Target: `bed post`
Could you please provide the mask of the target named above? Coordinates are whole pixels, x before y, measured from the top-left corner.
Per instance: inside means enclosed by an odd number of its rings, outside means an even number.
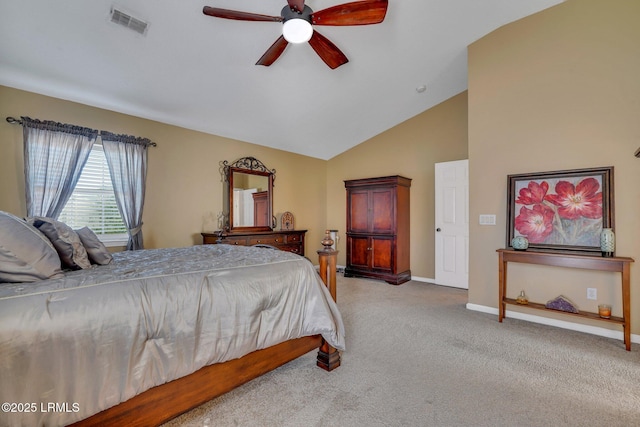
[[[332,297],[335,302],[337,300],[336,291],[336,264],[338,251],[331,247],[334,243],[330,236],[330,231],[326,230],[324,239],[322,241],[324,248],[317,251],[319,258],[319,272],[322,280],[329,290]],[[323,369],[330,371],[340,366],[340,355],[337,349],[330,346],[323,338],[317,357],[317,365]]]

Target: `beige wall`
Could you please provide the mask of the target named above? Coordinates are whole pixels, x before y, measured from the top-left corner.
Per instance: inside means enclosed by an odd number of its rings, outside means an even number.
[[[507,174],[608,166],[615,166],[615,214],[617,254],[640,260],[640,224],[638,217],[640,194],[640,160],[633,156],[640,143],[640,57],[638,53],[640,2],[633,0],[570,0],[557,6],[504,27],[484,37],[469,47],[469,144],[470,178],[470,279],[469,302],[497,308],[497,248],[505,247]],[[585,311],[596,311],[597,302],[586,300],[586,287],[597,287],[599,302],[612,302],[614,314],[621,315],[619,275],[612,273],[589,272],[537,266],[514,265],[509,267],[510,296],[514,297],[522,288],[533,299],[543,302],[564,293]],[[640,268],[632,265],[632,333],[640,334]],[[496,227],[478,225],[478,214],[497,214]],[[547,312],[536,311],[531,314],[550,316]]]
[[[8,124],[3,118],[25,116],[44,120],[51,120],[115,132],[147,137],[156,142],[158,147],[150,149],[146,200],[143,217],[143,228],[145,247],[150,248],[186,246],[201,243],[200,232],[204,231],[205,223],[216,224],[215,217],[222,210],[223,192],[219,163],[224,160],[232,161],[245,156],[255,156],[271,169],[276,169],[274,196],[274,212],[278,219],[285,210],[294,213],[296,229],[308,229],[306,251],[311,253],[320,247],[326,220],[326,161],[210,135],[160,123],[6,87],[0,86],[0,189],[0,209],[21,216],[26,214],[24,187],[21,126]]]
[[[411,269],[413,276],[433,279],[435,275],[434,258],[435,237],[434,184],[434,164],[440,162],[467,159],[467,93],[463,92],[425,112],[329,160],[327,172],[327,198],[328,204],[327,223],[329,228],[338,229],[341,237],[338,247],[340,251],[338,263],[342,265],[346,263],[345,231],[346,227],[346,196],[344,180],[395,175],[400,175],[413,179],[410,191]]]

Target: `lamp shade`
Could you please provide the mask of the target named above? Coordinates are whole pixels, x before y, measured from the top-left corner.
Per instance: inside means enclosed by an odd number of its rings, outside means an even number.
[[[311,23],[304,19],[294,18],[295,19],[290,19],[284,22],[282,32],[284,37],[287,42],[296,44],[308,42],[312,36],[313,30]]]

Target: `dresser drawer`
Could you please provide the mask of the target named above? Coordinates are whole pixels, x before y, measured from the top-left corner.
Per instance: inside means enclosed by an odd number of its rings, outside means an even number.
[[[224,237],[220,242],[220,243],[234,245],[241,245],[245,246],[248,245],[247,238],[243,237]]]
[[[203,244],[214,244],[218,243],[218,241],[219,237],[215,235],[211,234],[207,234],[209,235],[203,235]]]
[[[253,236],[249,238],[249,245],[261,244],[265,244],[272,245],[276,246],[284,244],[285,240],[285,235],[275,234],[273,235],[257,236]]]
[[[302,241],[303,235],[299,233],[295,234],[289,234],[287,237],[287,243],[299,243]]]

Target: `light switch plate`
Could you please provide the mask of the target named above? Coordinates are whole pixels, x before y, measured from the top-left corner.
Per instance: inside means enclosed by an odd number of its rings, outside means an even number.
[[[479,217],[479,224],[482,225],[496,225],[496,215],[490,214],[480,214]]]

